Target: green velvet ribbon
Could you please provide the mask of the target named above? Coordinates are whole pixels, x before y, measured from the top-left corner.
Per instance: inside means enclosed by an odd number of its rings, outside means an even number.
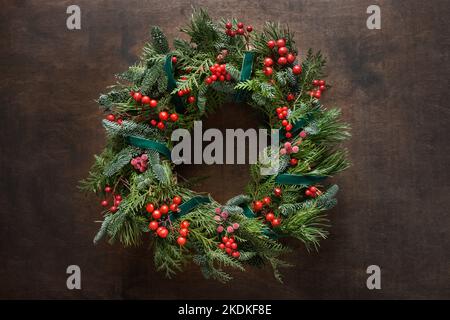
[[[185,215],[197,207],[202,204],[210,203],[211,201],[209,197],[207,196],[195,196],[182,204],[178,207],[178,212],[169,214],[169,218],[171,219],[175,216],[174,215],[178,218],[183,216]]]
[[[166,55],[166,59],[165,61],[164,68],[168,81],[168,91],[171,92],[177,87],[177,83],[174,77],[174,75],[172,59],[173,53],[172,55],[171,53]],[[185,111],[185,106],[181,98],[177,95],[172,95],[172,100],[175,106],[177,113],[184,113]]]
[[[166,158],[170,160],[171,158],[171,152],[170,150],[165,144],[151,140],[146,139],[134,136],[126,136],[126,141],[131,145],[138,147],[138,148],[154,150],[165,156]]]
[[[251,77],[253,65],[254,55],[255,53],[252,51],[245,51],[241,68],[239,83],[247,80]],[[235,98],[238,103],[242,100],[242,92],[238,92]]]
[[[275,182],[276,184],[289,185],[312,185],[317,183],[328,177],[324,176],[313,176],[290,174],[280,174],[276,177]]]

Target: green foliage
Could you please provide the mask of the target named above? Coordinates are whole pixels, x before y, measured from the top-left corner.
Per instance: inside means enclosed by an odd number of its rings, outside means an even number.
[[[153,26],[151,29],[151,34],[152,44],[156,52],[157,53],[162,54],[166,54],[170,51],[169,46],[166,36],[158,26]]]

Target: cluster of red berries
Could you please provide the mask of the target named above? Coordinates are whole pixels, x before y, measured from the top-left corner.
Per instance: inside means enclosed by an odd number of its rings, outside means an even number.
[[[168,121],[169,120],[172,122],[176,122],[179,118],[178,114],[177,113],[173,113],[169,115],[169,113],[165,111],[161,111],[160,113],[159,111],[159,118],[160,122],[154,119],[153,118],[150,122],[151,125],[156,127],[161,130],[164,130],[166,126],[164,122]]]
[[[294,154],[299,152],[299,148],[297,145],[293,146],[292,145],[290,142],[285,142],[283,147],[280,150],[280,154],[285,155],[287,155]],[[292,166],[296,166],[298,163],[298,159],[293,157],[291,157],[290,160],[290,165]]]
[[[270,197],[265,197],[261,200],[258,200],[253,203],[253,208],[255,212],[265,212],[265,220],[270,223],[271,223],[272,227],[276,227],[280,225],[281,223],[281,219],[276,217],[270,207],[271,202],[272,202]],[[280,188],[275,188],[274,191],[274,195],[278,197],[280,197],[282,192]]]
[[[267,46],[271,49],[277,48],[278,57],[277,62],[278,65],[283,66],[295,63],[296,57],[292,52],[291,54],[286,46],[286,42],[285,39],[278,39],[277,41],[271,40],[267,42]],[[266,76],[270,76],[273,74],[273,70],[272,66],[274,65],[274,59],[271,57],[266,57],[264,60],[264,73]],[[296,64],[292,68],[293,74],[297,75],[301,74],[302,70],[301,66]]]
[[[140,156],[138,156],[132,159],[130,162],[133,167],[141,173],[146,171],[148,166],[148,156],[147,154],[143,154]]]
[[[195,102],[196,100],[195,96],[191,95],[189,95],[191,92],[191,89],[189,88],[181,90],[180,89],[177,93],[178,96],[181,97],[188,95],[187,100],[188,103],[191,104]],[[184,80],[188,79],[185,77],[180,78],[183,80]]]
[[[207,77],[205,81],[208,85],[213,83],[218,80],[221,82],[228,81],[232,80],[231,79],[231,75],[226,70],[226,64],[219,64],[217,63],[215,64],[209,68],[211,72],[211,76]]]
[[[116,212],[118,210],[118,206],[119,206],[122,200],[122,196],[118,194],[116,195],[112,195],[112,205],[109,209],[112,213]],[[112,189],[110,186],[106,186],[104,190],[106,192],[104,193],[110,194],[112,193]],[[102,202],[101,200],[101,206],[106,207],[110,204],[109,203],[105,198]]]
[[[187,237],[189,233],[189,232],[188,228],[190,224],[187,220],[183,220],[180,225],[179,236],[177,239],[177,243],[181,246],[183,246],[185,245],[187,241]]]
[[[309,94],[311,97],[315,97],[316,99],[320,99],[321,95],[322,92],[326,90],[326,84],[324,80],[313,80],[312,84],[316,87],[316,90],[309,91]]]
[[[250,33],[253,31],[253,27],[250,25],[249,24],[246,28],[244,25],[244,23],[240,22],[237,23],[237,29],[235,30],[231,29],[233,28],[233,26],[231,22],[227,22],[225,25],[225,32],[228,36],[233,37],[237,35],[241,35],[241,36],[245,35],[245,32]]]
[[[305,190],[305,194],[306,196],[314,198],[322,194],[322,192],[320,190],[313,186],[310,187]]]
[[[254,202],[253,207],[256,212],[262,211],[265,206],[269,206],[271,203],[271,198],[269,197],[265,197],[261,200],[258,200]]]
[[[145,95],[143,95],[139,92],[130,91],[130,94],[137,103],[140,103],[144,105],[148,105],[152,108],[153,108],[157,107],[158,103],[158,101],[149,97]]]
[[[112,114],[108,114],[106,117],[106,119],[112,122],[116,122],[120,125],[122,124],[123,120],[123,119],[119,117],[120,118],[115,119],[117,118]]]
[[[280,225],[281,223],[281,218],[276,217],[273,212],[269,211],[265,216],[266,221],[270,223],[271,223],[272,227],[276,227]]]
[[[229,255],[235,258],[239,258],[240,256],[240,254],[238,250],[237,252],[238,246],[234,238],[235,237],[230,237],[224,236],[222,239],[222,243],[219,244],[219,247],[222,251],[223,250]]]
[[[293,128],[292,123],[291,125],[287,119],[286,119],[289,115],[290,110],[289,109],[287,106],[282,106],[284,107],[280,107],[276,108],[276,112],[279,120],[281,121],[281,125],[285,128],[286,134],[285,132],[285,137],[289,139],[290,138],[292,137],[292,133],[290,132]]]
[[[159,221],[163,215],[167,215],[169,211],[176,212],[178,211],[178,206],[182,201],[181,197],[175,196],[172,201],[169,207],[166,203],[162,205],[157,209],[156,209],[154,204],[150,203],[146,204],[146,211],[151,215],[154,220],[149,223],[149,229],[156,232],[157,235],[162,238],[166,238],[168,234],[168,231],[166,227],[160,225]]]

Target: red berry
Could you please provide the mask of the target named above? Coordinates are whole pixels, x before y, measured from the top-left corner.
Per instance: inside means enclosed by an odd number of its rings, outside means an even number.
[[[106,193],[110,193],[112,190],[113,189],[109,186],[106,186],[104,190]]]
[[[249,33],[253,31],[253,27],[250,25],[246,27],[247,32],[249,32]]]
[[[163,122],[158,122],[157,126],[158,128],[158,129],[162,130],[166,127],[165,126]]]
[[[182,221],[181,226],[183,228],[188,228],[190,224],[187,220],[183,220],[185,221]]]
[[[217,75],[212,75],[211,78],[213,82],[216,81],[217,81]]]
[[[190,103],[191,104],[195,102],[195,100],[196,100],[194,96],[189,96],[187,100],[189,104]]]
[[[292,70],[294,74],[299,75],[297,74],[301,74],[302,70],[302,67],[300,65],[297,65],[293,66]]]
[[[159,225],[157,221],[151,221],[149,224],[149,229],[154,231],[155,230],[159,227]]]
[[[171,59],[172,63],[175,64],[177,63],[177,57],[175,56],[174,55]]]
[[[137,102],[141,101],[142,97],[142,94],[139,92],[137,92],[133,94],[133,99]]]
[[[320,99],[321,95],[321,91],[320,90],[316,90],[318,91],[315,91],[314,96],[315,98]]]
[[[273,73],[273,69],[271,67],[268,67],[264,68],[264,74],[267,76],[271,76]]]
[[[232,37],[234,37],[236,34],[236,32],[232,30],[229,32],[229,36]]]
[[[266,220],[270,222],[275,218],[274,214],[271,212],[270,212],[266,214]]]
[[[298,159],[294,158],[291,158],[290,161],[290,165],[292,166],[296,166],[298,163]]]
[[[221,250],[225,249],[225,246],[222,242],[221,244],[220,242],[219,247]]]
[[[319,80],[318,83],[320,86],[325,85],[325,81],[323,80]]]
[[[292,134],[289,132],[288,131],[285,135],[285,137],[289,139],[290,138],[292,137]]]
[[[269,197],[264,197],[263,202],[265,203],[263,204],[269,205],[271,202],[271,198]]]
[[[295,99],[295,95],[291,93],[290,92],[287,96],[287,101],[291,101]]]
[[[240,253],[238,251],[234,251],[232,254],[233,257],[235,258],[239,258],[240,257]]]
[[[179,118],[178,114],[174,113],[170,115],[170,119],[172,122],[176,122]]]
[[[141,99],[141,103],[144,104],[149,104],[150,102],[150,98],[147,96],[143,96]]]
[[[160,213],[164,215],[168,213],[169,209],[170,208],[166,205],[162,205],[159,209],[160,212],[162,212]]]
[[[184,91],[183,90],[179,90],[177,93],[178,96],[181,97],[184,95]]]
[[[308,189],[305,191],[305,195],[308,196],[312,196],[313,193]]]
[[[254,204],[254,210],[257,211],[261,211],[263,207],[263,203],[260,201],[256,201]]]
[[[287,59],[284,57],[279,57],[277,61],[279,65],[286,65],[287,63]]]
[[[282,122],[282,126],[286,127],[289,123],[287,120],[283,120]]]
[[[287,131],[291,131],[293,127],[292,124],[288,124],[287,126],[286,124],[285,130]]]
[[[283,46],[284,47],[279,47],[278,52],[279,55],[282,56],[286,55],[288,53],[288,49],[287,48]]]
[[[169,206],[170,211],[175,212],[179,211],[178,210],[178,205],[173,203]]]
[[[226,30],[227,29],[231,29],[232,27],[232,23],[231,22],[227,22],[225,25]]]
[[[269,67],[273,65],[273,59],[270,58],[268,57],[264,59],[264,66]]]
[[[271,222],[272,226],[275,227],[280,225],[281,224],[281,220],[278,218],[274,218]]]
[[[315,86],[318,86],[319,84],[319,80],[313,80],[312,84]]]
[[[274,195],[278,197],[280,197],[282,195],[282,191],[280,187],[279,189],[278,187],[274,189]]]
[[[182,200],[183,199],[179,196],[175,196],[173,199],[173,203],[178,205],[181,204]]]
[[[286,45],[286,41],[283,39],[278,39],[276,42],[277,47],[285,47]]]
[[[177,242],[180,246],[184,246],[186,242],[186,238],[185,238],[181,236],[177,238]]]
[[[225,248],[226,253],[228,254],[232,254],[232,249],[230,248]]]
[[[320,92],[321,91],[325,91],[326,90],[326,86],[322,85],[319,87]]]
[[[296,58],[295,55],[291,54],[289,54],[288,53],[287,58],[288,63],[292,63],[294,62]]]
[[[115,212],[119,209],[115,206],[112,206],[112,208],[111,206],[109,210],[114,213]]]
[[[222,242],[225,243],[229,241],[229,238],[225,236],[223,237],[222,238]]]
[[[153,119],[150,121],[150,123],[152,126],[156,126],[157,125],[157,121]]]
[[[237,243],[232,243],[231,246],[232,249],[235,250],[239,247],[238,246]]]
[[[283,111],[281,107],[277,107],[276,109],[276,113],[279,114]]]
[[[150,107],[155,108],[156,107],[158,103],[157,100],[153,99],[150,101]]]
[[[274,40],[271,40],[267,42],[267,46],[271,49],[272,49],[274,48],[276,44]]]
[[[115,195],[115,199],[121,201],[122,200],[122,196],[120,195]]]
[[[160,211],[158,210],[154,210],[152,214],[152,217],[157,220],[158,219],[162,218],[160,217],[162,216]]]
[[[111,121],[111,122],[115,120],[115,116],[112,114],[108,114],[106,117],[107,120]]]
[[[243,28],[244,26],[245,25],[241,22],[238,22],[237,25],[238,28]]]
[[[108,206],[108,201],[107,200],[103,200],[102,202],[101,200],[101,206],[105,207]]]
[[[179,232],[181,236],[186,237],[187,237],[187,236],[189,232],[187,228],[181,228]]]
[[[163,227],[158,231],[160,232],[157,232],[158,236],[162,238],[166,238],[168,234],[168,232],[167,228]]]
[[[119,118],[118,120],[117,118],[117,123],[120,125],[122,125],[123,121],[123,119]]]
[[[240,29],[237,29],[236,33],[240,35],[244,35],[245,34],[245,30],[242,28],[238,28]]]

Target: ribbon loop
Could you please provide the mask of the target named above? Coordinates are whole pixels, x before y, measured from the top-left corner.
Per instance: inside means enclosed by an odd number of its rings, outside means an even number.
[[[328,177],[324,176],[313,176],[289,174],[279,174],[275,179],[275,183],[277,184],[292,185],[312,185],[323,180]]]
[[[164,68],[168,81],[168,88],[169,93],[173,91],[177,86],[177,83],[174,77],[174,75],[172,59],[173,54],[171,53],[170,53],[166,55],[166,59],[165,61]],[[172,95],[172,100],[175,106],[177,113],[184,113],[186,109],[182,100],[178,95]]]

